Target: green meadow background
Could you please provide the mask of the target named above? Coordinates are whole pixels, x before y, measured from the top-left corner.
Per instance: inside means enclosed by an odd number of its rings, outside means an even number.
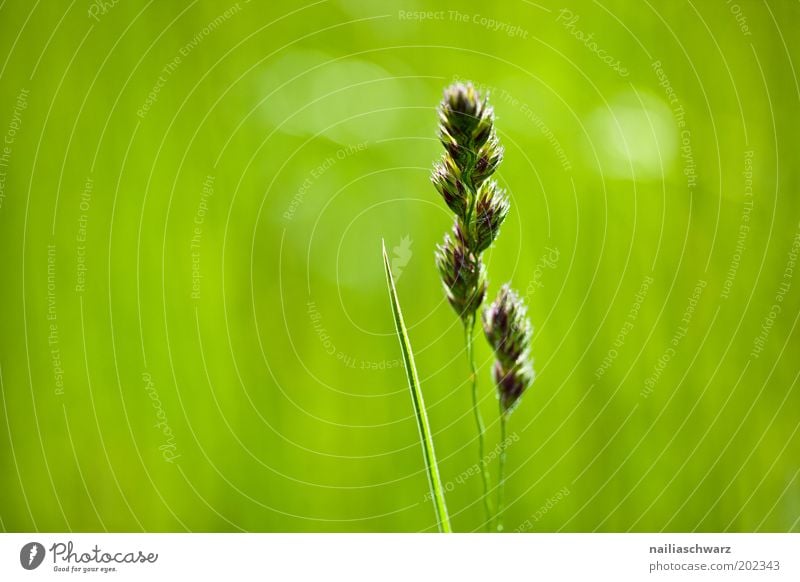
[[[389,248],[431,421],[453,526],[461,532],[482,530],[483,515],[462,328],[443,296],[432,253],[453,219],[429,182],[431,164],[441,155],[435,110],[445,85],[466,78],[490,93],[506,155],[497,177],[512,197],[512,213],[487,258],[491,296],[508,280],[529,303],[537,378],[509,422],[506,529],[524,531],[800,531],[799,180],[800,4],[791,1],[627,2],[466,2],[334,0],[276,2],[4,1],[0,5],[0,525],[4,531],[435,531],[413,409],[400,361],[380,256],[381,238]],[[492,449],[500,438],[489,348],[480,336],[477,345],[482,408]]]

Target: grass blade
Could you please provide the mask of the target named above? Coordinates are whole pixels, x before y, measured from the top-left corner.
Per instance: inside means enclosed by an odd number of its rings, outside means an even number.
[[[452,532],[445,501],[444,493],[438,469],[433,442],[422,393],[407,332],[402,315],[392,274],[391,267],[384,243],[382,243],[382,252],[387,282],[397,334],[400,342],[407,378],[415,411],[431,493],[436,513],[439,530],[447,533]]]

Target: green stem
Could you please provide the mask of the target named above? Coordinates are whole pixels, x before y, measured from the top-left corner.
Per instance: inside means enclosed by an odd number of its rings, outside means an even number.
[[[438,525],[440,532],[448,533],[452,532],[444,495],[444,489],[439,472],[434,447],[432,434],[427,415],[422,392],[406,327],[404,321],[385,246],[381,244],[386,278],[396,330],[400,344],[420,437],[424,460]]]
[[[501,409],[500,420],[500,445],[499,464],[498,487],[497,504],[498,502],[497,517],[497,532],[503,532],[503,505],[504,501],[503,497],[504,493],[506,456],[506,430],[507,416]]]
[[[473,343],[474,329],[476,317],[474,313],[464,321],[467,356],[469,363],[473,411],[478,433],[479,459],[483,484],[483,500],[486,517],[486,530],[491,532],[493,515],[489,496],[490,484],[490,477],[485,455],[485,426],[480,411],[477,384],[477,372],[475,362]]]

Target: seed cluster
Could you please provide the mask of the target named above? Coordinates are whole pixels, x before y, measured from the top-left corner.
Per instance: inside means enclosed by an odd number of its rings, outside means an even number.
[[[498,391],[502,414],[510,414],[524,391],[533,382],[534,373],[530,359],[530,349],[532,330],[530,323],[526,316],[526,308],[516,293],[507,285],[503,285],[495,301],[484,310],[482,319],[485,336],[495,352],[496,359],[492,372]]]
[[[487,274],[481,256],[495,240],[510,208],[509,198],[491,177],[503,159],[503,149],[499,143],[494,125],[494,112],[486,96],[482,98],[472,84],[455,83],[446,89],[439,109],[439,138],[446,152],[434,167],[431,180],[447,206],[456,215],[452,231],[445,235],[443,243],[437,246],[436,263],[442,279],[447,299],[466,326],[472,326],[487,291]],[[526,388],[533,380],[533,370],[530,361],[531,328],[522,300],[505,284],[494,303],[484,311],[482,319],[485,334],[497,357],[493,370],[493,378],[497,387],[503,416],[510,413]]]
[[[486,98],[482,99],[471,84],[457,83],[447,88],[439,108],[439,138],[445,150],[442,158],[435,166],[431,177],[433,184],[455,216],[455,222],[451,233],[446,235],[443,244],[437,247],[436,260],[449,302],[465,323],[473,319],[485,296],[487,285],[486,271],[480,256],[494,241],[510,209],[506,193],[490,178],[502,160],[503,150],[498,141],[494,126],[494,113]]]

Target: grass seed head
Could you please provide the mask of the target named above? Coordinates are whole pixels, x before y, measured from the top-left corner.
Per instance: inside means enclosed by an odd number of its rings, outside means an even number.
[[[503,413],[508,415],[513,409],[528,386],[533,382],[534,374],[530,358],[532,330],[523,302],[519,297],[508,285],[503,285],[495,301],[484,310],[482,318],[485,336],[495,352],[496,361],[493,370],[493,378],[497,387]]]
[[[498,390],[498,396],[503,414],[508,415],[512,412],[517,405],[522,395],[526,389],[534,380],[534,373],[532,367],[528,364],[513,367],[509,369],[504,368],[500,362],[496,361],[493,367],[492,375]]]
[[[495,135],[492,135],[490,139],[480,148],[472,174],[472,183],[477,187],[492,175],[502,161],[504,152],[503,148],[499,145],[499,141]]]
[[[448,301],[464,322],[475,313],[483,301],[486,293],[487,283],[486,270],[479,256],[471,251],[467,246],[465,237],[457,220],[452,233],[446,235],[442,245],[437,246],[436,257],[436,263],[442,279]]]
[[[510,205],[508,198],[503,190],[497,186],[495,181],[491,180],[483,183],[478,192],[475,213],[474,227],[475,249],[480,253],[488,249],[498,235],[500,227],[509,213]]]
[[[463,177],[464,181],[474,190],[493,172],[502,158],[502,150],[499,146],[494,127],[494,112],[487,99],[479,94],[471,83],[455,83],[446,89],[439,110],[439,137],[447,153],[451,158]]]
[[[494,125],[494,113],[486,95],[481,96],[471,83],[454,83],[446,89],[438,110],[440,139],[446,151],[442,158],[435,166],[430,180],[449,208],[457,216],[454,231],[437,250],[436,259],[449,301],[465,323],[472,321],[486,294],[486,272],[480,258],[481,253],[491,245],[509,211],[508,197],[489,177],[495,172],[503,157],[503,150],[498,141]]]
[[[470,202],[466,187],[461,177],[460,173],[449,156],[445,155],[442,160],[435,165],[431,178],[433,184],[444,200],[447,205],[462,221],[466,220]]]

